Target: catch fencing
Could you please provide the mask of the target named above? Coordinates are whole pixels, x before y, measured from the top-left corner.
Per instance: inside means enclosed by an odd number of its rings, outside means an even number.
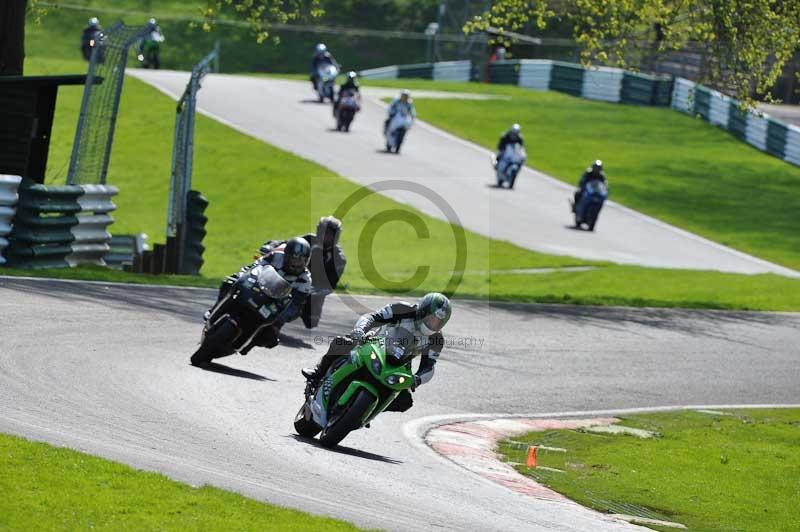
[[[220,48],[216,48],[206,56],[193,68],[189,82],[177,105],[168,206],[167,237],[164,271],[168,273],[198,274],[202,263],[202,254],[204,250],[201,243],[204,233],[200,234],[197,228],[190,227],[192,220],[188,220],[192,175],[195,118],[197,93],[201,86],[202,79],[217,66]]]
[[[5,264],[6,260],[4,256],[5,250],[9,243],[8,237],[12,230],[13,219],[16,213],[16,208],[18,201],[18,188],[22,177],[10,175],[0,175],[0,265]]]
[[[717,91],[683,78],[676,78],[671,101],[672,108],[681,112],[702,118],[712,124],[728,131],[736,137],[760,150],[782,159],[792,164],[800,166],[800,129],[752,109],[743,110],[739,102]]]
[[[129,27],[119,22],[97,40],[91,54],[78,123],[75,135],[67,179],[68,185],[89,184],[106,184],[107,174],[116,120],[130,46],[142,38],[148,32],[146,27]]]

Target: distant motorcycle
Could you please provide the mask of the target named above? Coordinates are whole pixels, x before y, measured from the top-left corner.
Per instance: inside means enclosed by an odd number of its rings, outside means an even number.
[[[139,53],[137,58],[144,68],[160,69],[160,50],[161,44],[165,39],[163,35],[157,31],[153,31],[148,37],[142,41]]]
[[[81,44],[81,50],[83,57],[86,61],[90,61],[93,49],[98,46],[100,42],[104,37],[104,33],[99,29],[84,33]],[[98,48],[98,53],[102,53],[102,48]],[[102,62],[102,58],[98,56],[98,62]]]
[[[336,127],[338,131],[348,131],[356,113],[360,110],[360,98],[358,92],[351,90],[346,90],[340,97],[339,103],[336,110],[336,117],[337,123]]]
[[[336,77],[339,75],[339,68],[332,64],[326,64],[321,66],[317,71],[317,75],[315,83],[318,99],[320,103],[324,102],[326,98],[332,102],[334,98],[334,85]]]
[[[415,341],[413,334],[406,329],[398,328],[385,337],[369,337],[359,346],[355,347],[349,356],[339,358],[323,376],[317,389],[309,382],[305,391],[305,400],[295,417],[294,428],[300,436],[311,438],[320,433],[319,441],[325,447],[334,447],[351,432],[366,426],[392,403],[401,391],[414,387],[414,376],[411,370]]]
[[[527,156],[525,149],[520,143],[514,143],[506,146],[500,158],[497,162],[495,168],[498,187],[502,187],[506,183],[509,189],[513,189],[518,174],[525,163]]]
[[[581,228],[584,224],[590,231],[594,231],[597,220],[604,203],[608,196],[608,188],[605,182],[598,180],[588,181],[585,187],[583,194],[579,197],[577,205],[574,206],[575,220],[575,228]]]
[[[191,357],[191,364],[201,366],[209,364],[213,359],[227,356],[237,352],[245,354],[256,345],[256,341],[261,331],[272,324],[289,301],[292,287],[271,265],[256,264],[238,277],[226,294],[211,310],[201,336],[201,345]]]
[[[414,119],[410,112],[403,110],[396,113],[390,120],[385,132],[386,140],[386,152],[400,153],[400,149],[408,130],[412,127]]]

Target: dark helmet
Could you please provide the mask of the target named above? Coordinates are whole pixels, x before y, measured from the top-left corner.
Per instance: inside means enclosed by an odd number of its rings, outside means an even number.
[[[306,268],[309,262],[311,251],[310,245],[303,237],[296,237],[289,240],[286,244],[283,251],[283,270],[290,275],[300,275]]]
[[[602,171],[603,167],[603,165],[602,161],[598,159],[594,161],[591,168],[593,172],[598,172]]]
[[[326,216],[319,219],[317,227],[317,238],[318,244],[324,247],[328,247],[336,245],[338,242],[342,227],[342,222],[334,216]]]
[[[88,22],[88,27],[93,28],[98,28],[100,24],[98,18],[96,17],[91,17]]]
[[[441,293],[431,292],[422,297],[418,304],[416,314],[416,320],[420,331],[427,335],[430,335],[441,330],[449,320],[451,315],[451,305],[449,299]]]
[[[155,18],[151,18],[148,20],[147,27],[149,29],[155,29],[157,26],[157,21]]]

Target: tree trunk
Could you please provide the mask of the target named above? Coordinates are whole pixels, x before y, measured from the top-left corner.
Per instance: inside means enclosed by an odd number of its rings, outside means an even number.
[[[0,0],[0,75],[22,75],[24,58],[24,31],[27,0]]]

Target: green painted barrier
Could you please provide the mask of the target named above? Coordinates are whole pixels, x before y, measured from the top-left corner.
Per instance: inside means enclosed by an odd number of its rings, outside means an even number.
[[[77,199],[85,193],[80,186],[48,186],[34,183],[31,179],[23,179],[19,189],[19,201],[6,255],[9,266],[30,268],[68,267],[67,257],[72,251],[71,244],[75,239],[71,229],[79,222],[75,215],[82,210]]]
[[[695,86],[694,99],[694,114],[699,115],[706,121],[710,121],[710,111],[711,93],[709,89],[700,85]]]
[[[520,65],[519,61],[498,61],[489,64],[489,83],[518,85],[519,81],[519,77]]]
[[[558,62],[554,62],[551,70],[550,83],[549,89],[580,97],[582,95],[583,87],[584,68],[580,65]]]
[[[186,275],[198,275],[204,261],[202,257],[205,250],[202,242],[206,234],[205,226],[208,220],[204,213],[209,203],[207,199],[198,191],[190,190],[187,195],[187,200],[185,246],[179,273]]]
[[[766,149],[767,152],[782,159],[785,157],[785,151],[788,127],[784,124],[770,119],[767,126]]]
[[[732,100],[730,103],[729,112],[728,131],[741,140],[745,140],[746,136],[747,114],[740,109],[737,101]]]

